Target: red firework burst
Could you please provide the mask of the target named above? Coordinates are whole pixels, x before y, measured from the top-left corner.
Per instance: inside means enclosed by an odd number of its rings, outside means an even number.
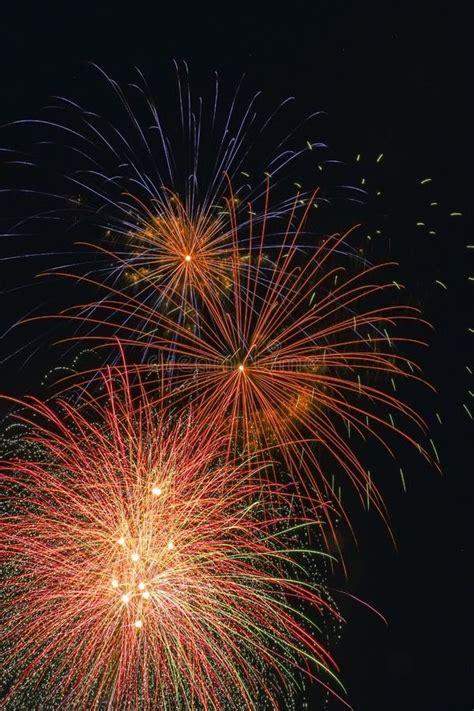
[[[0,478],[3,506],[0,549],[4,619],[2,636],[7,658],[5,677],[9,686],[5,703],[28,703],[29,695],[41,693],[50,701],[67,708],[160,709],[202,708],[207,709],[278,708],[282,697],[290,704],[300,676],[337,685],[334,661],[319,641],[307,612],[320,621],[337,614],[329,605],[323,588],[304,575],[302,563],[311,555],[294,545],[294,528],[310,525],[304,517],[294,521],[290,495],[285,487],[265,480],[261,464],[232,462],[223,455],[224,441],[209,438],[191,417],[172,426],[168,415],[154,411],[143,390],[133,394],[127,380],[115,370],[103,374],[104,392],[98,400],[83,392],[80,407],[62,398],[50,406],[35,399],[22,403],[16,417],[27,429],[12,456],[2,462]],[[267,499],[272,501],[272,518],[261,515]]]

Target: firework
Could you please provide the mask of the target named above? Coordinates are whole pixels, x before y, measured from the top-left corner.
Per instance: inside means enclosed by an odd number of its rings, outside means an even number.
[[[191,416],[172,425],[170,418],[152,408],[142,389],[134,394],[126,379],[115,370],[103,375],[103,392],[98,400],[83,392],[80,407],[64,399],[48,405],[34,399],[18,405],[16,418],[25,431],[1,466],[2,508],[0,556],[2,564],[3,629],[5,705],[30,705],[40,694],[53,708],[182,709],[186,708],[223,709],[289,708],[303,677],[338,689],[335,663],[322,644],[314,620],[339,619],[323,588],[304,573],[312,554],[298,547],[298,532],[311,524],[302,516],[295,518],[289,491],[254,472],[262,464],[232,462],[223,455],[226,443],[207,436]],[[273,517],[262,515],[268,496],[272,502]]]
[[[202,292],[221,290],[228,283],[227,257],[232,244],[232,227],[226,201],[229,180],[234,185],[233,219],[248,228],[247,202],[259,203],[265,193],[265,174],[287,181],[288,166],[296,164],[302,155],[313,157],[327,146],[319,142],[293,138],[297,128],[274,139],[268,127],[291,101],[285,100],[268,116],[257,112],[258,93],[245,98],[240,84],[229,98],[221,88],[217,77],[204,98],[193,94],[186,64],[176,65],[177,82],[168,87],[167,97],[176,97],[176,110],[169,114],[153,99],[142,73],[138,72],[132,83],[123,87],[94,64],[101,93],[107,98],[102,113],[99,106],[89,107],[87,98],[74,100],[58,96],[38,117],[15,122],[10,128],[16,133],[27,127],[29,151],[8,151],[5,163],[23,171],[22,216],[10,231],[18,236],[26,228],[28,234],[46,223],[51,232],[66,227],[85,251],[75,250],[74,255],[86,273],[100,274],[100,280],[138,296],[153,309],[172,298],[182,320],[188,307],[199,307]],[[291,207],[286,188],[273,213],[285,214]],[[38,187],[37,173],[46,170],[49,193]],[[260,161],[255,167],[251,148],[258,142]],[[62,151],[50,150],[57,142],[63,147]],[[18,190],[1,190],[9,197]],[[30,139],[38,133],[37,143]]]
[[[127,298],[118,290],[109,290],[106,300],[80,308],[73,318],[99,328],[99,335],[85,336],[94,342],[108,345],[118,333],[124,346],[141,350],[139,369],[147,375],[151,390],[156,382],[155,400],[168,400],[176,407],[187,408],[191,401],[207,425],[230,433],[231,452],[238,450],[248,456],[254,451],[278,447],[287,467],[300,482],[304,496],[313,496],[317,504],[329,500],[332,505],[325,513],[333,511],[349,520],[336,489],[334,471],[344,474],[355,487],[364,504],[372,503],[387,521],[387,516],[380,490],[358,453],[361,442],[370,439],[393,455],[393,443],[398,436],[416,446],[426,459],[432,459],[418,441],[426,426],[420,415],[397,394],[397,381],[422,381],[418,364],[401,349],[424,344],[417,334],[424,323],[417,308],[399,302],[400,284],[386,275],[392,264],[370,265],[347,257],[350,232],[322,239],[317,247],[304,246],[305,225],[313,201],[296,199],[287,224],[286,233],[276,247],[268,240],[264,229],[251,231],[240,241],[235,221],[234,246],[228,267],[233,275],[225,291],[205,296],[199,314],[189,309],[186,324],[175,320],[173,304],[162,310],[151,309],[138,298]],[[232,213],[232,199],[227,206]]]

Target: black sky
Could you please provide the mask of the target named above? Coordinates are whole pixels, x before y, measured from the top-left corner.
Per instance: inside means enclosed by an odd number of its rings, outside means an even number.
[[[413,458],[407,494],[394,493],[389,503],[399,548],[395,551],[375,516],[358,519],[360,550],[351,552],[349,590],[374,604],[389,620],[389,628],[357,604],[344,609],[350,619],[336,652],[353,707],[361,711],[467,711],[474,708],[472,656],[470,569],[472,565],[472,426],[461,404],[469,400],[466,364],[472,364],[467,327],[474,327],[465,244],[474,241],[469,221],[472,199],[472,24],[463,3],[351,3],[338,0],[277,3],[190,3],[169,1],[165,3],[5,3],[0,21],[0,124],[36,112],[53,93],[71,96],[88,79],[83,62],[93,61],[103,65],[116,79],[129,77],[130,67],[137,64],[154,81],[174,58],[187,60],[198,85],[216,70],[232,84],[245,72],[252,86],[265,91],[270,108],[278,98],[295,95],[304,114],[322,108],[329,115],[324,125],[333,149],[346,157],[362,150],[389,154],[391,170],[387,180],[392,198],[393,255],[401,261],[413,293],[419,297],[436,329],[425,368],[440,392],[436,401],[426,399],[426,406],[441,413],[443,425],[436,430],[436,420],[431,418],[445,476],[440,477]],[[417,222],[418,210],[412,187],[428,174],[436,179],[436,197],[450,209],[464,211],[463,224],[443,220],[435,247],[413,245],[413,231],[403,232],[403,226]],[[0,374],[1,387],[20,393],[35,386],[34,378],[23,371],[16,382],[15,365],[8,364]],[[8,325],[15,308],[0,286],[3,320]],[[19,265],[8,277],[21,283],[24,276]],[[446,281],[449,291],[441,293],[434,280]],[[27,305],[20,299],[19,312]]]

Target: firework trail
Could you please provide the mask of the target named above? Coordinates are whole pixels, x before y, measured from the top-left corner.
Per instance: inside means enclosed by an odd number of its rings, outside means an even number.
[[[48,405],[34,398],[19,405],[15,418],[26,430],[1,465],[2,509],[0,555],[2,570],[4,681],[7,690],[3,706],[14,708],[41,695],[53,708],[180,709],[230,709],[291,708],[303,679],[316,680],[339,696],[336,664],[319,640],[326,619],[339,619],[322,585],[316,584],[307,571],[317,554],[298,547],[299,532],[316,523],[294,513],[290,493],[283,485],[255,476],[256,462],[231,462],[223,456],[225,442],[208,438],[193,417],[171,424],[169,416],[155,411],[138,385],[135,394],[126,378],[113,369],[103,376],[104,392],[98,400],[84,392],[80,408],[63,399]],[[262,514],[267,497],[281,509],[271,518]]]

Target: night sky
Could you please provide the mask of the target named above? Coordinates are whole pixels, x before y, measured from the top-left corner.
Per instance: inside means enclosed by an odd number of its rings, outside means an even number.
[[[251,88],[264,90],[264,105],[271,109],[279,99],[295,95],[302,117],[314,110],[325,111],[318,138],[327,141],[335,155],[348,162],[349,179],[366,171],[367,183],[380,181],[386,194],[383,212],[387,237],[374,257],[398,259],[413,302],[422,304],[426,316],[435,326],[430,350],[422,356],[425,373],[439,391],[436,398],[422,393],[415,403],[427,416],[442,464],[442,477],[413,455],[403,452],[409,477],[405,495],[398,480],[387,484],[386,497],[398,543],[396,551],[376,515],[355,514],[359,548],[347,543],[349,575],[344,588],[378,608],[390,622],[388,627],[361,605],[340,603],[349,621],[335,650],[353,707],[360,711],[467,711],[474,707],[472,656],[470,569],[472,565],[472,425],[462,403],[474,408],[466,365],[472,365],[472,288],[467,279],[474,271],[466,245],[473,242],[470,219],[472,200],[472,87],[470,19],[459,3],[396,3],[300,2],[294,0],[286,5],[226,3],[215,6],[204,3],[123,3],[26,3],[2,7],[0,50],[1,124],[36,113],[56,93],[73,97],[88,85],[87,61],[98,62],[117,80],[129,80],[132,66],[139,66],[154,86],[161,74],[170,74],[171,59],[187,59],[196,92],[216,71],[232,87],[244,72]],[[33,306],[37,291],[25,287],[46,262],[0,262],[0,281],[2,332]],[[48,351],[42,350],[25,366],[25,357],[10,358],[0,366],[1,390],[20,395],[35,388],[38,379],[50,365]],[[431,176],[430,195],[441,204],[441,216],[434,219],[438,234],[432,239],[417,229],[416,222],[425,219],[427,199],[420,189],[420,180]],[[0,359],[8,358],[21,340],[9,333],[0,340]],[[30,248],[3,237],[1,255],[11,255]],[[370,162],[360,169],[353,165],[357,152]],[[384,152],[383,173],[378,173],[375,158]],[[383,461],[392,480],[399,471]],[[0,188],[7,188],[8,176],[0,174]],[[457,221],[448,216],[453,210],[464,213]],[[54,299],[51,285],[42,296]],[[3,214],[1,233],[10,218]],[[341,708],[332,701],[325,708]],[[311,708],[317,709],[318,692]]]

